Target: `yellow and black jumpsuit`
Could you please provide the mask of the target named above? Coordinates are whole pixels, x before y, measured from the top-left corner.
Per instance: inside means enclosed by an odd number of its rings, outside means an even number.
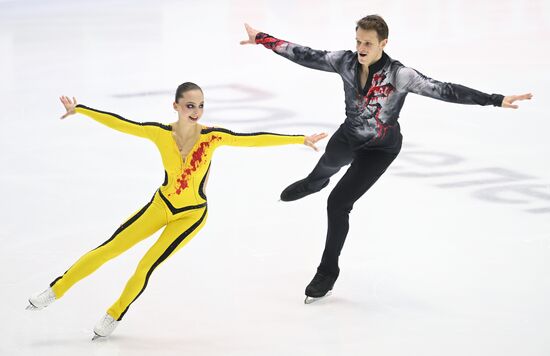
[[[152,122],[139,123],[128,120],[118,115],[78,105],[76,111],[118,131],[149,139],[155,144],[160,152],[165,170],[165,180],[162,186],[158,189],[149,203],[135,213],[115,231],[113,235],[101,245],[83,256],[61,276],[52,282],[51,287],[57,299],[61,298],[75,283],[89,275],[106,262],[122,253],[165,226],[164,230],[158,239],[142,258],[119,298],[106,312],[116,320],[122,319],[129,307],[143,292],[153,271],[169,257],[191,240],[204,225],[207,217],[207,201],[204,189],[208,174],[213,153],[216,148],[223,145],[238,146],[268,146],[304,143],[304,135],[284,135],[269,133],[258,133],[240,134],[221,128],[203,128],[199,138],[187,157],[182,157],[173,136],[171,126]]]

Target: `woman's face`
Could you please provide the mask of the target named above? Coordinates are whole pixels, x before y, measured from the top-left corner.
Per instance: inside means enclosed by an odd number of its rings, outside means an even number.
[[[197,122],[203,114],[204,102],[204,98],[203,94],[201,90],[196,89],[194,90],[190,90],[186,92],[173,104],[174,108],[178,113],[180,118],[184,119],[192,123]]]

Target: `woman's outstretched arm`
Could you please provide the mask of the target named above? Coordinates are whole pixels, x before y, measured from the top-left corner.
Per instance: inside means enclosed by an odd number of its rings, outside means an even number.
[[[77,101],[73,96],[72,100],[66,96],[62,96],[60,99],[66,109],[66,113],[60,119],[64,119],[69,116],[78,113],[85,115],[109,127],[121,132],[145,138],[153,139],[156,135],[159,128],[170,130],[169,126],[153,122],[144,122],[146,123],[135,122],[124,118],[116,114],[95,109],[77,103]]]
[[[273,146],[293,144],[303,144],[317,151],[319,151],[315,144],[323,138],[327,137],[327,133],[316,134],[308,136],[302,135],[290,135],[266,132],[246,133],[237,133],[227,129],[214,127],[206,130],[213,132],[216,141],[218,141],[218,145],[241,146],[255,147],[264,146]]]

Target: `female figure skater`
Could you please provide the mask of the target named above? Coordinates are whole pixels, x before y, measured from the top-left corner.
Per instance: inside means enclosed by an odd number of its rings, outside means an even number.
[[[94,328],[94,339],[107,336],[112,333],[131,305],[143,292],[153,271],[170,256],[190,241],[204,225],[207,217],[207,199],[204,191],[214,150],[221,145],[240,146],[268,146],[292,144],[304,144],[317,150],[315,143],[324,138],[327,134],[317,134],[310,136],[267,133],[256,133],[238,134],[223,128],[207,127],[197,124],[204,111],[204,99],[202,89],[194,83],[187,82],[180,85],[177,89],[173,106],[178,114],[178,121],[170,125],[153,122],[138,123],[126,119],[118,115],[78,105],[75,98],[71,99],[64,96],[60,98],[66,110],[62,119],[76,113],[83,114],[105,125],[122,132],[149,139],[155,144],[160,152],[165,170],[165,181],[155,193],[151,201],[135,213],[115,231],[111,237],[97,248],[85,254],[61,276],[54,280],[45,291],[30,298],[27,309],[34,310],[43,309],[61,297],[77,282],[89,275],[110,259],[114,258],[165,226],[163,232],[155,243],[142,258],[119,298],[107,311]]]

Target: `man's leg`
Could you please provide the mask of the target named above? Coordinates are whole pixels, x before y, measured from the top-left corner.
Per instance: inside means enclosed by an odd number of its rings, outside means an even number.
[[[306,294],[314,297],[324,295],[332,286],[339,274],[338,258],[343,247],[349,228],[349,214],[354,204],[378,179],[385,171],[398,154],[372,150],[358,153],[348,170],[332,191],[328,199],[327,209],[328,217],[328,228],[325,248],[321,263],[318,268],[318,274],[328,278],[315,278],[306,290]]]
[[[338,129],[330,139],[324,153],[311,173],[307,177],[292,184],[285,189],[281,194],[281,200],[286,201],[291,201],[299,199],[323,189],[328,183],[331,176],[338,172],[342,167],[352,162],[353,158],[353,153],[341,129]]]

